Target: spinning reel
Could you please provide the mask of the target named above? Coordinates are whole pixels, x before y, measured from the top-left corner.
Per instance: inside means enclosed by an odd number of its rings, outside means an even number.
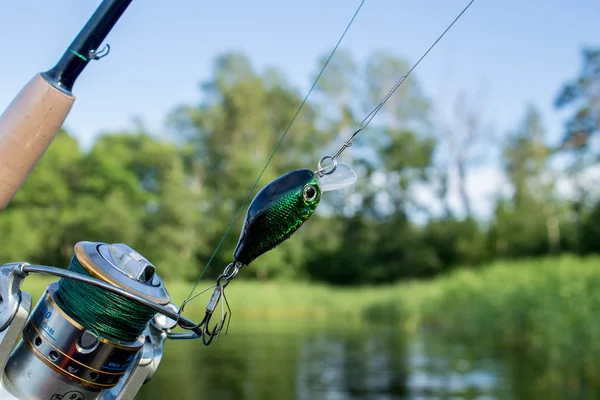
[[[111,244],[92,242],[80,242],[75,247],[74,259],[89,275],[49,266],[31,265],[25,262],[0,265],[0,370],[2,374],[0,392],[0,400],[12,399],[25,400],[120,400],[133,399],[143,384],[151,379],[159,366],[163,352],[163,345],[166,339],[196,339],[202,336],[202,326],[209,321],[213,310],[207,309],[207,317],[199,325],[180,315],[152,264],[137,252],[124,244]],[[121,300],[151,310],[149,322],[142,324],[143,333],[127,341],[81,323],[77,308],[67,308],[65,289],[60,284],[65,279],[80,285],[90,285],[119,296]],[[20,289],[24,279],[32,273],[48,274],[62,278],[60,282],[51,283],[31,312],[31,295]],[[177,325],[192,332],[171,332]]]

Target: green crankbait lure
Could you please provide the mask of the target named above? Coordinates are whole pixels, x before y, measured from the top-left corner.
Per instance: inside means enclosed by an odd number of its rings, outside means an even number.
[[[266,185],[254,198],[248,208],[241,233],[234,254],[234,262],[230,263],[218,278],[215,288],[206,308],[205,316],[201,323],[191,329],[202,339],[204,344],[208,345],[220,334],[228,315],[232,315],[224,293],[225,288],[244,265],[248,265],[263,254],[273,249],[285,241],[294,233],[312,216],[320,201],[322,193],[339,189],[354,184],[357,179],[355,172],[345,165],[334,162],[333,167],[321,168],[315,172],[309,169],[298,169],[285,174]],[[223,308],[223,314],[220,322],[211,331],[207,326],[222,296],[225,300],[221,304]],[[185,304],[204,292],[203,291],[185,300],[180,309],[181,313]],[[224,311],[225,304],[229,312]]]
[[[356,180],[356,175],[354,171],[345,165],[339,164],[332,173],[324,174],[307,169],[298,169],[285,174],[266,185],[255,197],[249,205],[240,237],[234,253],[234,264],[240,266],[249,264],[261,255],[273,249],[285,241],[294,233],[312,216],[318,205],[323,192],[335,190],[354,184]]]
[[[256,258],[279,245],[299,229],[302,224],[310,218],[319,203],[321,196],[321,191],[316,173],[309,169],[299,169],[285,174],[268,184],[258,193],[249,206],[239,240],[234,253],[234,260],[244,265],[248,265]]]

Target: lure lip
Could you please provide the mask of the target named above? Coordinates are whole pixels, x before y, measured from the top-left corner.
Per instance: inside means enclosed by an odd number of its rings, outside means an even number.
[[[341,163],[336,165],[335,169],[330,172],[325,172],[317,173],[317,179],[321,192],[325,192],[339,190],[354,185],[358,180],[356,172],[347,165]]]

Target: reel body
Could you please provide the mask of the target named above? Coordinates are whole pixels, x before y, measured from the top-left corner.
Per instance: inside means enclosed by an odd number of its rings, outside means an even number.
[[[14,263],[0,266],[0,369],[2,373],[1,381],[5,394],[0,387],[0,400],[10,399],[27,400],[120,400],[133,399],[142,385],[151,379],[161,362],[164,341],[177,322],[156,312],[145,326],[141,334],[127,341],[85,325],[73,310],[67,307],[58,282],[50,283],[31,313],[31,296],[19,288],[27,274],[28,263]],[[75,247],[75,258],[91,277],[131,293],[138,298],[144,299],[158,308],[177,311],[152,264],[138,253],[126,245],[85,242],[80,242]]]

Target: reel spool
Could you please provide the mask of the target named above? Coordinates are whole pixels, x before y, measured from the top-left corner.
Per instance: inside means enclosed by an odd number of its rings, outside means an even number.
[[[161,360],[163,341],[172,334],[169,330],[182,322],[188,326],[195,325],[181,316],[177,322],[169,317],[177,316],[177,307],[170,303],[170,297],[153,265],[136,251],[125,245],[88,242],[79,242],[75,247],[75,253],[69,270],[60,273],[51,267],[30,266],[25,263],[0,266],[0,366],[3,370],[2,384],[11,395],[21,400],[62,399],[85,400],[133,398],[141,386],[151,378]],[[28,272],[42,270],[64,277],[59,281],[50,284],[29,316],[30,295],[17,289]],[[75,273],[77,267],[79,276],[89,275],[88,280],[101,281],[116,288],[109,291],[84,283],[85,279],[69,279],[64,276]],[[22,337],[13,352],[10,352],[20,332]],[[132,295],[126,296],[116,294],[120,289]],[[121,315],[126,305],[131,315]],[[194,334],[183,338],[196,338]]]

